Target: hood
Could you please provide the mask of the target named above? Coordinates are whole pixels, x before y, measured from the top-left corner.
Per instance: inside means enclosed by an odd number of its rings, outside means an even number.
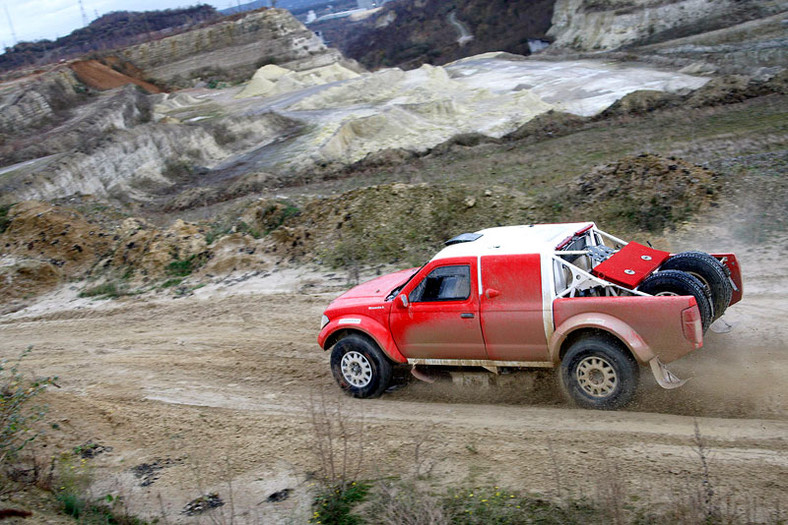
[[[336,299],[378,298],[383,300],[393,289],[407,281],[419,268],[410,268],[412,269],[403,270],[393,273],[381,276],[357,286],[351,289]]]

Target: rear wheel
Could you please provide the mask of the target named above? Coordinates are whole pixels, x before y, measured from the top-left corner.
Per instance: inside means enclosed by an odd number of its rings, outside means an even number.
[[[663,270],[655,273],[646,278],[638,288],[639,291],[656,296],[691,296],[695,297],[701,316],[702,326],[705,333],[711,322],[713,313],[710,293],[699,279],[685,272],[674,270]]]
[[[611,410],[622,407],[629,403],[635,395],[639,381],[639,366],[628,350],[611,338],[603,336],[585,336],[573,343],[562,360],[560,375],[563,388],[577,405],[584,408]]]
[[[353,397],[362,398],[379,397],[389,385],[392,375],[392,366],[388,359],[375,343],[362,336],[353,334],[343,338],[333,346],[331,357],[331,366],[334,377],[341,389]]]
[[[691,251],[677,254],[673,256],[661,266],[665,270],[671,269],[685,272],[695,277],[708,287],[712,298],[713,314],[713,319],[717,319],[723,315],[732,298],[733,290],[727,268],[718,260],[705,252]]]

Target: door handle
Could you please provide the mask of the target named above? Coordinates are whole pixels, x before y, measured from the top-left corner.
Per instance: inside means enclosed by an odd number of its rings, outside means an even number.
[[[461,313],[460,317],[463,318],[468,319],[472,319],[476,316],[472,313]]]

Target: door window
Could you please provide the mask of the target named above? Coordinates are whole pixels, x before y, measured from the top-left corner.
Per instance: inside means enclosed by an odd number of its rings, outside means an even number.
[[[409,295],[409,301],[413,303],[422,302],[457,301],[469,299],[470,293],[470,265],[454,265],[436,268],[429,273]]]

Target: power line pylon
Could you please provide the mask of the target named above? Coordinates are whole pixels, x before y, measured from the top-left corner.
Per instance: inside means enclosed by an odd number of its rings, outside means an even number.
[[[83,0],[79,0],[79,4],[81,12],[82,17],[83,27],[86,27],[88,24],[88,18],[84,7]]]

